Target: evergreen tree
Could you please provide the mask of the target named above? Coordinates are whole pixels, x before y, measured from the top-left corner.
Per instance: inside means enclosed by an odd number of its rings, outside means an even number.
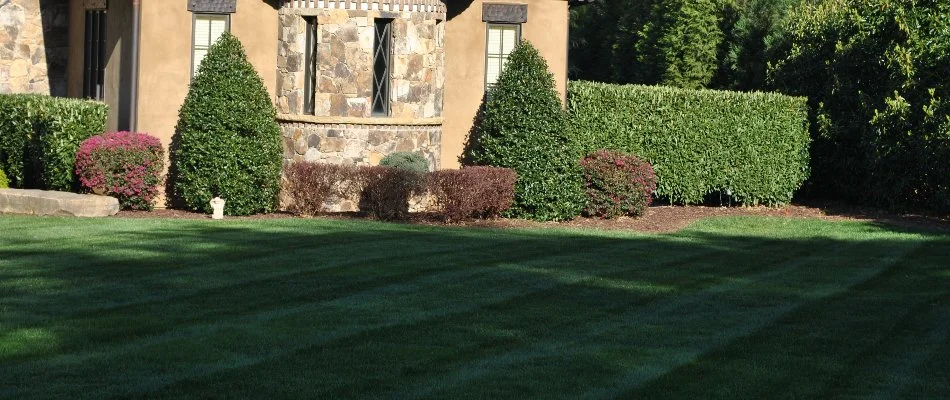
[[[245,215],[273,211],[277,208],[282,161],[281,156],[280,130],[276,122],[276,111],[260,76],[247,59],[245,51],[238,39],[226,32],[211,48],[201,63],[180,112],[172,152],[172,164],[173,194],[189,209],[211,213],[209,201],[217,195],[227,200],[225,212],[231,215]]]
[[[584,200],[579,165],[580,155],[570,148],[566,131],[566,116],[547,63],[532,44],[525,41],[512,52],[496,85],[489,92],[478,121],[468,142],[461,162],[471,165],[484,165],[514,169],[518,175],[515,204],[509,212],[512,216],[540,220],[565,220],[578,216]]]

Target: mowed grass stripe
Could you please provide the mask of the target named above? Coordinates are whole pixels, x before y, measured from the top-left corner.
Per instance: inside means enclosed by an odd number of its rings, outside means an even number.
[[[446,315],[437,319],[411,322],[370,331],[354,336],[343,337],[336,341],[274,360],[267,361],[266,365],[254,365],[193,383],[191,387],[213,387],[218,384],[278,389],[281,380],[259,379],[255,371],[260,369],[277,370],[288,369],[278,375],[285,376],[294,374],[287,359],[307,360],[307,370],[327,371],[331,365],[311,365],[314,360],[325,360],[330,362],[351,357],[349,353],[358,351],[362,343],[391,344],[383,349],[374,346],[374,350],[364,355],[368,357],[385,357],[385,353],[377,354],[379,350],[388,351],[392,348],[412,345],[415,338],[425,337],[426,332],[440,332],[463,323],[479,322],[479,318],[491,318],[495,315],[521,322],[515,326],[507,329],[518,328],[543,327],[553,331],[560,325],[573,323],[569,321],[557,321],[546,319],[560,316],[571,317],[570,313],[539,313],[531,310],[544,310],[543,303],[555,297],[565,297],[562,292],[569,292],[573,287],[584,288],[586,282],[599,277],[568,272],[572,279],[553,279],[562,283],[544,290],[535,291],[465,313]],[[657,267],[674,268],[708,258],[719,250],[704,249],[703,253],[680,259],[683,252],[672,252],[664,254],[674,258],[668,261],[664,260],[649,266],[632,265],[628,267],[617,265],[604,273],[627,271],[656,271]],[[376,381],[366,370],[359,373],[364,377],[363,383],[350,382],[337,388],[321,388],[315,393],[325,397],[347,396],[338,390],[350,391],[365,385],[373,386]],[[451,370],[458,366],[448,365],[441,366],[436,360],[422,358],[413,362],[425,364],[434,370]],[[511,271],[535,274],[539,270],[532,265],[539,264],[547,265],[546,269],[559,271],[558,266],[547,263],[533,263],[521,270]],[[448,346],[454,348],[480,347],[475,336],[466,342]],[[399,382],[401,386],[409,385],[411,376],[402,376]],[[647,290],[639,300],[648,301],[653,293]],[[560,263],[562,268],[574,265],[573,259]],[[473,357],[455,361],[471,362]],[[510,263],[500,267],[510,270]],[[518,309],[527,309],[526,313],[520,313]],[[540,276],[548,281],[551,276]],[[612,260],[615,254],[607,254]],[[167,397],[174,397],[180,394],[172,394]],[[600,269],[611,268],[601,265]],[[435,339],[427,336],[426,340]],[[382,387],[373,388],[378,391]]]
[[[731,217],[701,223],[679,234],[658,236],[568,231],[498,231],[310,220],[199,222],[102,220],[93,225],[65,229],[104,241],[108,232],[124,232],[113,244],[125,248],[104,252],[69,246],[68,234],[46,259],[34,243],[13,246],[30,257],[0,262],[0,268],[31,268],[26,281],[11,283],[11,303],[0,303],[0,331],[11,321],[19,327],[0,337],[0,348],[23,358],[0,358],[0,397],[47,398],[149,397],[158,398],[257,397],[408,398],[645,397],[760,397],[781,392],[791,397],[906,396],[945,397],[948,348],[943,317],[950,273],[941,262],[950,245],[946,234],[907,233],[869,224]],[[40,267],[44,260],[65,260],[89,252],[100,259],[144,264],[139,270],[103,265]],[[311,260],[288,265],[294,256],[334,258],[339,264],[328,268]],[[84,294],[60,301],[45,281],[72,282],[57,292]],[[878,387],[859,384],[889,372],[898,376]],[[163,262],[154,250],[183,247]],[[326,245],[358,236],[364,238],[330,250]],[[248,253],[248,257],[225,258],[228,247]],[[206,268],[179,265],[190,258],[205,261]],[[818,363],[817,373],[801,367],[807,358]],[[25,232],[21,237],[51,237],[57,234]],[[841,339],[871,332],[855,344]],[[137,289],[144,302],[123,298]],[[837,357],[848,360],[843,366],[825,366]],[[4,217],[0,216],[0,244],[5,242]],[[186,236],[174,236],[177,226],[185,227]],[[256,237],[268,247],[254,249]],[[906,361],[896,355],[914,350]],[[131,334],[139,323],[149,328]]]

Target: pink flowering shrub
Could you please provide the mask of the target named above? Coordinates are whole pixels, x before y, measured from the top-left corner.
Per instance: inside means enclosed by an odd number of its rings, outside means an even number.
[[[83,190],[99,194],[104,194],[117,197],[124,209],[152,210],[164,166],[164,153],[163,146],[157,138],[146,134],[127,132],[117,132],[94,136],[82,142],[76,156],[75,170]]]
[[[599,150],[584,157],[581,164],[586,185],[587,203],[585,210],[586,215],[608,218],[624,215],[633,216],[642,215],[645,209],[651,204],[656,187],[656,175],[650,163],[635,156],[623,153],[606,150]]]

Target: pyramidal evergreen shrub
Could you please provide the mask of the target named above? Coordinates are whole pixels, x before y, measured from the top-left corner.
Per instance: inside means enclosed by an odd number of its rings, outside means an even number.
[[[226,199],[225,213],[231,215],[246,215],[271,212],[277,209],[282,161],[279,127],[276,122],[276,111],[260,76],[247,59],[245,51],[238,39],[226,32],[211,48],[199,67],[180,112],[176,132],[177,137],[172,146],[172,195],[186,208],[207,213],[212,212],[209,201],[216,196]]]
[[[518,174],[515,201],[508,216],[538,220],[567,220],[578,216],[585,199],[579,165],[580,154],[570,145],[566,131],[566,114],[562,107],[553,77],[546,62],[533,45],[524,40],[510,55],[506,65],[496,84],[489,92],[461,159],[466,165],[481,165],[513,169]]]

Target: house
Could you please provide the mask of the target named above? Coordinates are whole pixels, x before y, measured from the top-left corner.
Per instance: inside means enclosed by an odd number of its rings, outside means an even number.
[[[98,99],[110,105],[108,129],[147,132],[170,144],[189,83],[207,49],[223,31],[230,31],[241,40],[277,106],[287,163],[298,160],[374,164],[393,151],[416,151],[427,155],[433,168],[454,168],[484,93],[496,79],[510,51],[520,39],[530,40],[548,60],[562,96],[566,92],[569,10],[574,0],[41,0],[0,0],[0,92],[32,92]]]

